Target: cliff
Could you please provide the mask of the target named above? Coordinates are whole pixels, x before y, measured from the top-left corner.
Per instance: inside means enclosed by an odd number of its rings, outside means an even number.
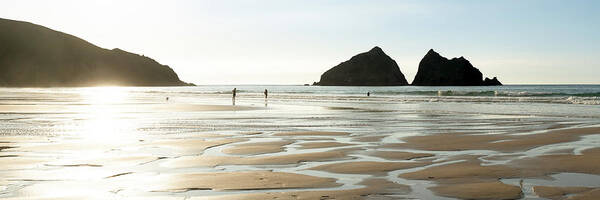
[[[493,80],[488,79],[485,83],[481,72],[471,64],[468,60],[463,57],[450,59],[443,57],[432,49],[427,52],[427,53],[421,61],[420,60],[418,71],[413,81],[412,85],[421,86],[471,86],[494,85],[502,85],[495,77]]]
[[[362,53],[352,57],[350,60],[343,62],[322,74],[320,81],[315,85],[330,86],[394,86],[409,85],[399,68],[396,62],[384,53],[382,49],[378,47],[374,47],[370,51]]]
[[[100,85],[145,86],[176,86],[189,85],[179,79],[177,75],[169,66],[163,65],[150,58],[117,49],[110,50],[101,48],[79,38],[41,26],[25,22],[4,19],[0,19],[0,86],[19,87],[91,86]]]

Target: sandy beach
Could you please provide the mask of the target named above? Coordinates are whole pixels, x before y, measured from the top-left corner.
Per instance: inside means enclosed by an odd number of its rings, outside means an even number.
[[[229,98],[217,93],[193,104],[182,96],[167,103],[154,100],[113,104],[62,103],[58,105],[36,102],[29,105],[1,105],[2,121],[0,141],[0,199],[300,199],[596,199],[600,188],[600,146],[597,142],[600,137],[600,128],[595,118],[526,115],[510,113],[488,114],[445,111],[432,111],[440,104],[383,104],[379,101],[319,103],[299,104],[275,96],[266,107],[260,98],[248,97],[235,106],[227,105]],[[341,107],[353,109],[334,109]]]

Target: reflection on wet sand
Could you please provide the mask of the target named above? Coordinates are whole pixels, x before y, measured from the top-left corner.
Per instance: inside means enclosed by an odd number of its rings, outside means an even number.
[[[264,142],[248,143],[236,145],[222,150],[223,153],[237,155],[251,155],[271,153],[275,153],[284,151],[286,145],[292,144],[294,142],[290,141],[282,140],[283,141],[268,142]]]
[[[337,110],[317,106],[287,107],[270,102],[269,109],[250,105],[203,105],[186,102],[182,103],[173,98],[169,102],[126,105],[119,103],[131,97],[126,94],[115,94],[113,99],[101,100],[108,94],[97,91],[85,95],[86,105],[62,105],[0,106],[0,111],[11,117],[2,120],[4,135],[0,137],[0,198],[7,199],[355,199],[440,198],[489,199],[547,198],[562,199],[571,198],[592,199],[598,196],[599,185],[576,185],[571,181],[557,180],[575,173],[600,175],[600,149],[597,143],[600,130],[593,120],[520,116],[484,115],[457,113],[423,113],[412,109],[395,111],[388,107],[385,112],[371,112],[366,109],[338,109],[349,105],[339,105]],[[544,178],[547,182],[533,181]]]
[[[451,136],[467,142],[453,144],[452,150],[421,141],[410,144],[415,136],[400,138],[408,143],[375,146],[369,145],[346,149],[344,143],[314,142],[314,138],[302,143],[305,136],[352,137],[342,133],[328,134],[317,132],[313,134],[277,132],[270,135],[280,135],[284,140],[265,142],[246,142],[262,138],[261,134],[230,134],[220,138],[213,134],[209,138],[193,137],[174,139],[167,138],[112,144],[107,140],[100,140],[96,143],[76,143],[71,139],[66,139],[35,137],[10,141],[11,137],[2,137],[3,143],[12,147],[1,151],[2,155],[12,155],[0,158],[2,191],[6,197],[23,195],[32,199],[57,198],[87,198],[89,194],[96,194],[100,197],[112,197],[116,194],[139,196],[163,194],[184,194],[195,191],[256,191],[251,193],[237,194],[215,194],[196,199],[212,198],[245,199],[278,197],[307,199],[325,197],[343,199],[353,199],[368,195],[396,194],[410,196],[409,187],[395,184],[390,172],[408,170],[397,178],[433,181],[439,185],[428,187],[433,193],[443,196],[470,199],[515,199],[524,195],[520,186],[503,183],[497,179],[541,177],[560,172],[570,172],[600,174],[597,167],[600,157],[598,148],[584,150],[578,155],[564,151],[553,154],[530,157],[524,156],[506,157],[501,164],[485,163],[481,156],[463,154],[456,147],[467,149],[473,145],[469,142],[475,140],[482,142],[481,135],[452,134],[440,136],[449,141],[458,141]],[[506,145],[500,149],[491,144],[489,150],[516,151],[527,154],[524,147],[556,144],[556,133],[570,133],[560,141],[571,141],[578,136],[599,133],[597,128],[576,128],[529,135],[493,135],[494,139],[502,141],[522,141],[511,150]],[[561,198],[566,193],[582,196],[590,196],[596,192],[596,188],[576,187],[557,187],[535,186],[534,193],[542,197]],[[362,182],[350,183],[343,180],[344,174],[354,174],[381,177],[377,179],[362,178]],[[333,150],[313,152],[307,151],[322,145]],[[304,192],[310,188],[320,188],[314,192]],[[531,145],[530,137],[539,139]],[[226,154],[252,155],[242,157]],[[420,149],[427,149],[427,153],[419,153]],[[331,174],[324,177],[319,171]],[[418,145],[414,150],[407,145]],[[436,148],[444,148],[444,151],[431,150]],[[441,157],[450,152],[455,155]],[[274,192],[261,193],[261,189]],[[389,150],[372,151],[381,148]],[[215,154],[215,150],[223,154]]]
[[[268,156],[237,157],[231,156],[212,156],[206,155],[181,157],[170,160],[163,164],[167,167],[178,168],[204,166],[212,167],[226,165],[279,165],[298,164],[302,162],[310,162],[334,160],[346,158],[346,153],[343,151],[329,151],[327,152],[301,153],[280,155]]]

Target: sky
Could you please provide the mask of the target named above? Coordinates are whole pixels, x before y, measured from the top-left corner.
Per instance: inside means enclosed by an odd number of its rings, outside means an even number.
[[[504,84],[600,84],[600,1],[510,0],[495,1],[463,0],[368,0],[237,0],[202,1],[198,0],[133,0],[129,1],[93,0],[2,0],[0,4],[0,18],[26,21],[77,36],[98,46],[109,49],[118,48],[150,57],[161,63],[172,67],[182,80],[200,85],[223,84],[303,84],[318,81],[323,72],[357,54],[378,46],[397,62],[409,82],[415,77],[419,62],[430,48],[448,58],[464,56],[487,77],[497,76]]]

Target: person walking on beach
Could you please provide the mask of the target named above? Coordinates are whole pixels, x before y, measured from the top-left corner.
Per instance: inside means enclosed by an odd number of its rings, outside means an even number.
[[[268,91],[266,88],[264,91],[265,99],[269,98],[268,97]]]
[[[235,87],[232,91],[232,99],[233,105],[235,105],[235,101],[237,90]]]
[[[367,97],[369,97],[370,96],[370,92],[367,92]]]

